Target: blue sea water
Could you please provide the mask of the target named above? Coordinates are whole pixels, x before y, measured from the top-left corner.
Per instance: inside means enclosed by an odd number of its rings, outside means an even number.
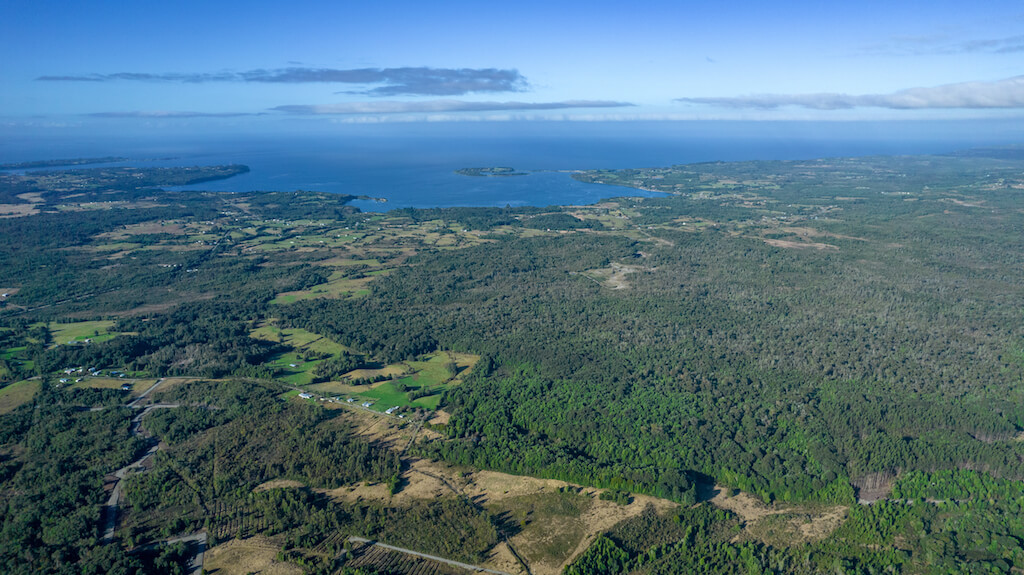
[[[568,172],[582,169],[650,167],[709,161],[780,160],[877,155],[945,153],[972,147],[1014,145],[1024,141],[1021,122],[833,122],[615,122],[611,123],[543,122],[530,123],[496,122],[482,123],[347,125],[316,129],[227,135],[203,132],[106,134],[92,135],[22,133],[5,137],[0,149],[0,162],[120,155],[131,159],[123,165],[139,166],[245,164],[252,170],[245,175],[185,188],[232,192],[259,190],[310,190],[385,198],[386,203],[361,200],[353,203],[365,211],[404,207],[499,206],[587,204],[620,194],[638,195],[638,191],[576,182]],[[468,177],[454,173],[461,167],[508,166],[531,174],[517,177]]]

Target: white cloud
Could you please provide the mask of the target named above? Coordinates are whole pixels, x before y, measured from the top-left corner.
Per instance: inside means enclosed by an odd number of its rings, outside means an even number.
[[[788,106],[792,106],[822,110],[831,110],[872,107],[904,110],[921,109],[1005,109],[1024,108],[1024,75],[992,82],[968,82],[949,84],[932,87],[917,87],[886,94],[855,95],[832,93],[800,94],[775,94],[729,97],[677,98],[678,102],[736,108],[771,109]]]
[[[634,105],[626,102],[574,100],[569,101],[532,103],[528,102],[473,102],[454,100],[433,100],[418,102],[382,101],[374,102],[359,102],[325,105],[286,105],[270,108],[274,111],[303,115],[343,115],[366,114],[397,114],[418,113],[439,114],[455,112],[472,112],[518,110],[551,110],[577,108],[594,108],[627,107]]]

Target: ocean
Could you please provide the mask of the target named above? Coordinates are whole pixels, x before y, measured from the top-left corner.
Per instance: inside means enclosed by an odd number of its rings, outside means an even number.
[[[112,156],[128,157],[129,161],[114,165],[146,166],[248,164],[251,172],[225,180],[183,188],[231,192],[258,190],[308,190],[384,198],[386,202],[358,200],[352,204],[370,212],[405,207],[586,205],[619,194],[637,195],[641,192],[576,182],[568,172],[583,169],[652,167],[711,161],[786,160],[877,155],[946,153],[974,147],[1015,145],[1024,142],[1024,133],[1019,122],[712,122],[700,122],[524,122],[346,125],[227,135],[202,131],[109,133],[84,135],[72,131],[7,134],[0,146],[0,162]],[[510,177],[472,177],[455,174],[457,168],[507,166],[530,175]]]

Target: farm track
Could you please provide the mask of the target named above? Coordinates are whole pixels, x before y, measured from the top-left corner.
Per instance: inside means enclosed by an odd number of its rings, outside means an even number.
[[[144,465],[160,449],[160,444],[149,438],[151,444],[141,457],[114,472],[112,476],[116,478],[114,486],[104,507],[105,527],[102,542],[108,545],[114,541],[117,524],[118,512],[121,504],[123,479],[133,471],[145,471]],[[203,572],[204,557],[207,544],[207,535],[205,531],[155,542],[136,548],[136,550],[153,549],[161,545],[179,543],[195,544],[197,548],[186,567],[189,574],[198,575]],[[143,417],[155,409],[170,409],[180,407],[178,403],[161,403],[148,405],[144,407],[139,404],[166,379],[161,378],[136,398],[124,406],[129,409],[141,411],[131,418],[130,434],[138,436],[144,432],[141,426]]]
[[[368,566],[385,573],[400,572],[406,575],[437,575],[458,574],[462,571],[453,571],[445,569],[439,569],[437,565],[432,565],[428,562],[440,563],[449,566],[471,571],[496,575],[512,575],[505,572],[490,569],[429,555],[411,550],[388,545],[363,538],[352,536],[347,539],[352,542],[364,544],[358,554],[349,565],[353,567]],[[417,561],[408,557],[395,556],[400,554],[427,561]],[[407,564],[413,562],[412,567]]]

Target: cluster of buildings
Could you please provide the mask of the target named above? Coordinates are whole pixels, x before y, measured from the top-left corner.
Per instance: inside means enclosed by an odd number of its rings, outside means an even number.
[[[319,399],[319,401],[324,401],[332,403],[342,403],[342,399],[339,397],[321,397],[317,398],[313,393],[307,392],[300,392],[297,397],[304,399]],[[383,412],[388,415],[393,415],[402,407],[398,406],[393,406]],[[373,402],[368,400],[360,403],[361,407],[369,409],[373,406]],[[345,403],[354,405],[358,399],[350,397],[344,400]],[[405,415],[399,413],[396,417],[404,419]]]

